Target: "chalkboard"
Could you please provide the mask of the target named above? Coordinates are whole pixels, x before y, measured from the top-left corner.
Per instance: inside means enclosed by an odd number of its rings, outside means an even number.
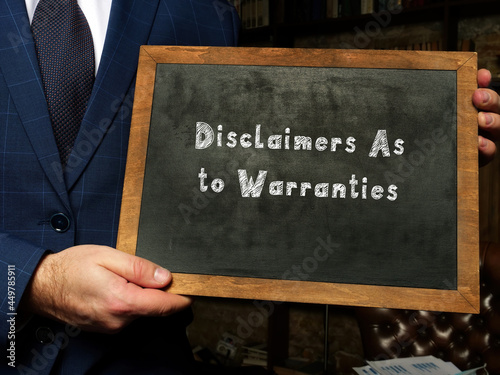
[[[470,98],[475,85],[476,57],[474,53],[456,53],[208,48],[144,47],[141,59],[128,162],[124,194],[118,248],[149,259],[174,272],[173,292],[180,293],[304,302],[433,309],[457,311],[478,311],[477,192],[477,126]],[[136,138],[135,128],[143,135]]]

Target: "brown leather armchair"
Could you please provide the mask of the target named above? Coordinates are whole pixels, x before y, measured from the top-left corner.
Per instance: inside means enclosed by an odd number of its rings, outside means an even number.
[[[388,309],[368,308],[357,308],[356,313],[360,329],[366,360],[376,360],[412,356],[431,355],[453,363],[462,370],[478,367],[486,363],[488,372],[492,374],[500,374],[500,244],[481,244],[481,266],[480,270],[481,286],[481,307],[480,314],[466,314]]]

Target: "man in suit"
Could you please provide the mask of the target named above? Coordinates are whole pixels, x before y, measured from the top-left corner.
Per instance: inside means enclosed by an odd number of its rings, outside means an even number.
[[[238,16],[225,0],[110,0],[78,1],[92,31],[95,52],[96,75],[84,117],[68,158],[62,163],[56,144],[30,23],[39,0],[0,0],[0,244],[1,306],[0,339],[3,357],[0,373],[44,374],[189,373],[190,349],[185,336],[185,328],[189,321],[189,298],[170,294],[160,290],[171,282],[170,272],[148,261],[122,253],[114,249],[117,231],[139,47],[144,44],[167,45],[204,45],[231,46],[237,42]]]
[[[147,261],[121,253],[114,249],[117,231],[139,46],[145,44],[172,45],[232,45],[236,42],[237,16],[224,0],[101,0],[80,2],[89,20],[94,40],[97,73],[85,115],[67,163],[64,168],[55,141],[30,25],[38,0],[0,0],[0,267],[1,303],[0,340],[5,357],[0,371],[27,374],[60,374],[189,373],[189,347],[185,335],[185,327],[190,318],[188,313],[178,313],[191,303],[188,298],[159,291],[172,280],[169,272]],[[475,96],[476,105],[491,115],[493,122],[481,114],[478,123],[495,135],[498,131],[498,97],[491,92],[485,101],[481,90]],[[487,157],[494,155],[494,144],[482,138],[480,148]]]

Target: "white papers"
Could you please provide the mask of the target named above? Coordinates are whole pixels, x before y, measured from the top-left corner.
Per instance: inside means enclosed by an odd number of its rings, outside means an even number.
[[[363,367],[358,367],[353,369],[360,375],[456,375],[462,372],[454,365],[450,362],[446,362],[433,356],[424,356],[422,357],[415,357],[395,359],[376,361],[367,361],[368,365]],[[463,373],[462,374],[475,374],[477,369],[469,370]]]
[[[353,370],[355,370],[356,373],[360,375],[380,375],[375,370],[368,365],[367,366],[359,367],[354,367]]]

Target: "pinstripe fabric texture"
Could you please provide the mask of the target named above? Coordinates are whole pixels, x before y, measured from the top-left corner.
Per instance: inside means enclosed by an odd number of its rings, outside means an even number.
[[[0,277],[6,274],[8,264],[16,265],[16,293],[18,301],[45,250],[59,251],[77,244],[98,244],[115,246],[120,209],[139,48],[142,44],[181,45],[234,45],[237,37],[238,19],[224,0],[114,0],[103,54],[86,113],[66,166],[62,168],[45,98],[33,40],[23,0],[0,0]],[[39,374],[83,374],[110,356],[108,351],[137,345],[154,351],[155,340],[130,340],[120,336],[105,336],[81,333],[69,340],[64,350],[58,354],[60,345],[53,344],[44,347],[34,339],[37,326],[27,325],[23,331],[29,339],[21,340],[26,347],[17,347],[17,363]],[[9,327],[5,315],[8,311],[6,283],[0,283],[1,303],[0,339],[1,349],[5,347]],[[50,216],[61,212],[70,219],[70,227],[65,233],[58,233],[50,227]],[[164,319],[157,323],[157,332],[170,332],[179,321]],[[46,320],[43,325],[51,328],[56,336],[66,332],[64,325]],[[2,360],[0,371],[7,370]]]

